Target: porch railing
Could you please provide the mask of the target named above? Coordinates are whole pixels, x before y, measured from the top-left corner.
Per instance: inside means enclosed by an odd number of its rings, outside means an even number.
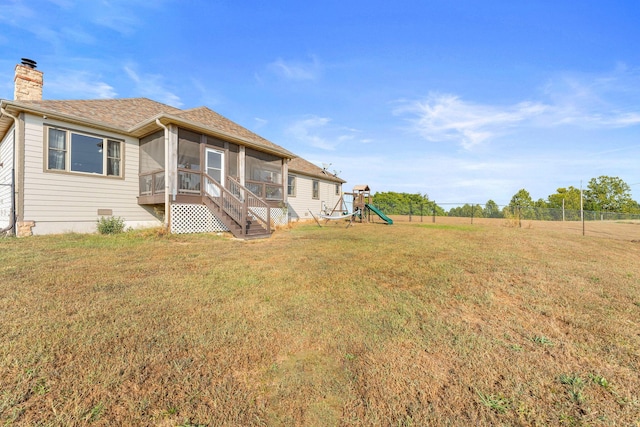
[[[248,189],[257,196],[265,199],[274,201],[279,200],[283,200],[283,186],[281,185],[256,181],[247,180],[245,184]]]
[[[207,197],[238,224],[242,229],[242,234],[246,233],[247,219],[257,221],[264,229],[270,232],[271,228],[271,210],[267,202],[232,177],[226,176],[226,186],[223,186],[210,176],[203,172],[184,169],[178,169],[178,183],[177,194],[182,195],[200,195]],[[160,170],[143,173],[139,175],[139,196],[152,196],[165,193],[165,170]]]
[[[262,227],[269,232],[271,231],[270,210],[269,205],[256,196],[232,177],[227,177],[227,189],[207,174],[203,172],[202,177],[202,185],[203,193],[236,222],[242,227],[242,234],[246,234],[246,226],[249,216],[261,223]]]
[[[165,170],[160,170],[158,171],[154,171],[143,173],[139,175],[139,192],[140,196],[151,196],[157,194],[164,194],[165,190]]]
[[[227,177],[227,186],[232,193],[239,195],[239,200],[243,200],[247,208],[247,212],[253,217],[260,222],[265,230],[271,230],[271,210],[269,205],[262,199],[247,188],[242,185],[239,181],[231,177]]]

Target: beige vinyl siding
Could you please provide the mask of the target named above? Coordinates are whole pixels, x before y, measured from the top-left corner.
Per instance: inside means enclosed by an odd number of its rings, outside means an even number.
[[[12,208],[11,186],[12,180],[12,173],[14,154],[14,126],[6,133],[4,140],[0,144],[0,164],[3,164],[0,168],[0,230],[6,228],[10,223]]]
[[[289,175],[296,176],[296,197],[289,196],[287,200],[288,201],[289,215],[291,220],[295,221],[299,220],[312,219],[309,209],[315,215],[319,214],[323,207],[323,203],[329,209],[333,209],[337,202],[341,198],[341,194],[335,195],[335,182],[322,180],[321,178],[304,175],[294,172],[290,172]],[[313,182],[315,180],[319,181],[319,199],[314,199],[312,194]]]
[[[24,214],[24,221],[35,221],[34,234],[62,233],[71,231],[82,232],[91,232],[96,230],[96,222],[99,218],[98,209],[108,209],[112,211],[113,216],[122,217],[130,227],[161,225],[160,221],[153,215],[153,210],[137,205],[138,187],[138,167],[139,151],[138,140],[121,135],[95,130],[85,127],[44,119],[31,115],[25,115]],[[122,156],[123,178],[45,171],[46,146],[44,123],[69,129],[101,135],[123,141]]]

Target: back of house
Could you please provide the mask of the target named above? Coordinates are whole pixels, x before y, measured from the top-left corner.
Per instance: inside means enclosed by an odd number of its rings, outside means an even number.
[[[43,73],[37,70],[35,61],[25,60],[15,68],[15,85],[14,100],[0,100],[0,230],[20,236],[72,232],[95,232],[99,218],[119,217],[125,220],[126,226],[134,228],[164,226],[174,233],[229,231],[242,239],[268,237],[277,225],[302,218],[299,212],[305,209],[320,210],[324,204],[334,204],[344,181],[205,107],[184,110],[144,98],[84,100],[42,100]],[[298,184],[292,195],[291,179]]]

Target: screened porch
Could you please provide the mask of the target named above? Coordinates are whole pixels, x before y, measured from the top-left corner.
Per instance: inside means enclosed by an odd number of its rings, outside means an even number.
[[[177,148],[167,156],[168,163],[173,166],[173,170],[166,171],[164,167],[165,161],[165,150],[164,131],[159,131],[140,140],[139,181],[139,192],[138,203],[143,205],[164,204],[165,191],[169,191],[173,201],[196,202],[202,197],[205,180],[209,177],[215,180],[223,187],[229,189],[239,183],[256,196],[275,206],[284,200],[284,159],[277,156],[203,134],[183,129],[177,129]]]

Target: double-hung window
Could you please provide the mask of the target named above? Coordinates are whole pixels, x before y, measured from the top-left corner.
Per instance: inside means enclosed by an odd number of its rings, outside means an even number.
[[[297,196],[296,195],[296,176],[292,175],[288,175],[288,181],[287,192],[288,196],[293,197]]]
[[[312,183],[312,198],[315,199],[319,199],[319,181],[317,180],[313,180]]]
[[[47,133],[47,170],[73,172],[118,177],[122,176],[121,166],[122,162],[122,141],[115,140],[104,137],[82,133],[65,129],[50,127]]]

